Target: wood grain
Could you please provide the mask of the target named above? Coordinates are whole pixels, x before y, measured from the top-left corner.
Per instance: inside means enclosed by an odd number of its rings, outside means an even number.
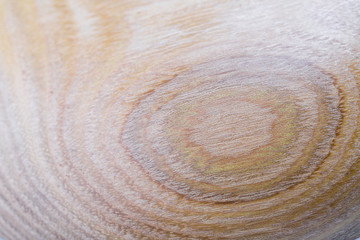
[[[218,0],[201,1],[195,0],[152,1],[146,0],[67,0],[0,0],[0,238],[12,240],[38,239],[354,239],[360,235],[360,2],[356,0],[246,0],[242,1]]]

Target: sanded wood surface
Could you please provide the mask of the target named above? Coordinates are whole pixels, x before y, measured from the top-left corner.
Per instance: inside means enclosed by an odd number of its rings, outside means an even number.
[[[80,239],[339,239],[353,240],[360,235],[360,1],[356,0],[162,0],[158,1],[140,0],[0,0],[0,237],[5,240]]]

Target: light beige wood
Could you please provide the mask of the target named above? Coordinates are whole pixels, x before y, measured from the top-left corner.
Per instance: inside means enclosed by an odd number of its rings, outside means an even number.
[[[0,0],[0,238],[8,240],[45,239],[354,239],[360,236],[360,97],[360,0],[247,0],[240,1],[216,0],[162,0],[158,1],[132,0]]]

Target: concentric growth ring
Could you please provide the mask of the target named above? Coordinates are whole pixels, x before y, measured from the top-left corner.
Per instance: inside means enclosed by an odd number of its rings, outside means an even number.
[[[273,195],[303,181],[313,172],[329,153],[334,138],[340,115],[338,108],[339,98],[335,86],[329,87],[329,82],[333,82],[330,75],[324,73],[309,63],[286,58],[264,56],[266,57],[232,57],[230,62],[226,60],[218,60],[194,66],[193,70],[179,75],[143,98],[129,116],[122,135],[123,142],[129,150],[133,159],[140,163],[145,171],[155,180],[188,199],[207,202],[227,202],[256,200]],[[214,66],[220,66],[216,71],[212,70]]]

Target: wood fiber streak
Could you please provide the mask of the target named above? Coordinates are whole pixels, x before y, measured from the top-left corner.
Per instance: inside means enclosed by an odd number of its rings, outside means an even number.
[[[139,0],[0,0],[0,238],[5,240],[66,239],[266,239],[334,239],[353,240],[360,235],[360,0],[253,0],[235,1],[161,0],[157,1]]]

